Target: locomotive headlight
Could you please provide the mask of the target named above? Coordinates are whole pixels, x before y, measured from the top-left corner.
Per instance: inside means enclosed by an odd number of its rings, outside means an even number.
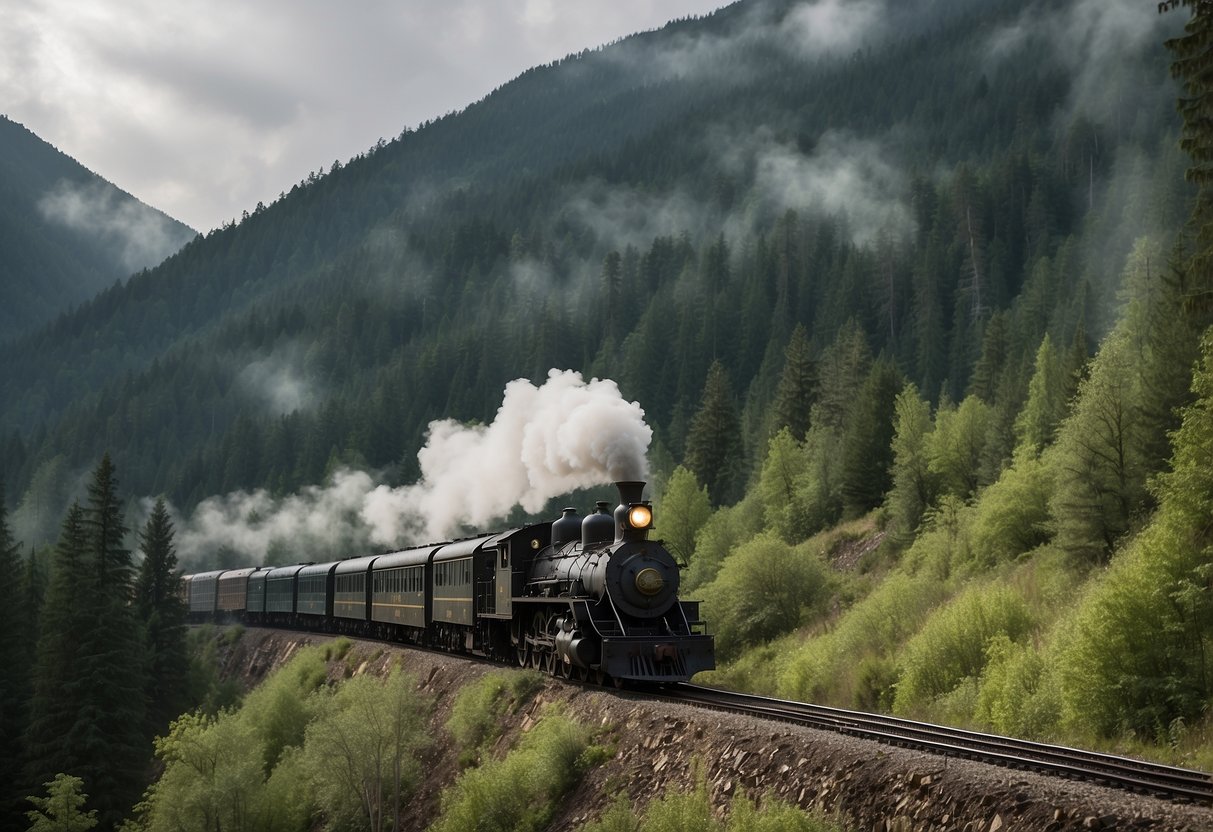
[[[630,508],[627,515],[629,526],[634,529],[646,529],[651,527],[653,516],[651,508],[643,505],[635,505]]]

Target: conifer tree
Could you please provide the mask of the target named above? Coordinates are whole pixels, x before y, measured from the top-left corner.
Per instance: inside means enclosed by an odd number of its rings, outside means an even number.
[[[699,409],[693,418],[687,440],[686,463],[717,504],[728,504],[735,501],[737,488],[743,481],[738,470],[743,450],[739,419],[727,371],[717,360],[710,368]]]
[[[83,510],[78,503],[73,503],[64,519],[54,556],[33,673],[33,692],[26,735],[26,783],[41,783],[57,773],[73,771],[76,759],[68,745],[68,737],[76,718],[75,690],[79,653],[88,625],[84,602],[95,593],[96,579],[91,569],[86,568],[87,540],[83,526]]]
[[[1057,426],[1066,413],[1065,382],[1050,337],[1047,333],[1042,340],[1036,354],[1033,375],[1029,383],[1028,399],[1015,421],[1014,428],[1018,446],[1037,454],[1052,443]]]
[[[889,361],[881,359],[873,364],[853,409],[844,438],[844,451],[841,489],[844,501],[844,514],[855,518],[880,504],[891,485],[890,468],[893,460],[892,443],[894,428],[895,401],[904,381]]]
[[[776,389],[774,404],[774,423],[771,427],[772,436],[782,428],[786,426],[797,441],[803,441],[809,427],[811,409],[815,399],[816,383],[816,368],[806,330],[799,322],[793,331],[785,351],[785,364]]]
[[[929,469],[927,438],[933,428],[929,403],[922,398],[913,383],[908,383],[897,396],[894,407],[894,435],[891,445],[893,455],[892,486],[886,501],[891,515],[890,532],[899,542],[906,543],[912,540],[927,508],[933,503],[937,489],[936,479]]]
[[[173,525],[163,498],[156,500],[152,513],[139,535],[140,549],[143,556],[135,586],[135,605],[144,630],[144,640],[148,653],[148,719],[149,737],[161,733],[186,707],[189,665],[185,637],[186,608],[179,595],[180,580],[175,552]]]
[[[0,828],[12,828],[20,819],[21,802],[24,795],[20,776],[23,757],[23,748],[21,736],[28,696],[27,671],[25,646],[31,635],[26,622],[21,616],[21,583],[17,577],[21,572],[20,548],[11,533],[8,523],[4,484],[0,479],[0,574],[5,582],[0,595],[0,748],[5,749],[0,754]]]

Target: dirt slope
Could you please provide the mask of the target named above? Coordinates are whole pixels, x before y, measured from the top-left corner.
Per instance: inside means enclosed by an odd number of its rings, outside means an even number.
[[[851,827],[862,830],[958,830],[962,831],[1118,829],[1213,830],[1213,810],[959,760],[793,726],[649,700],[630,693],[586,688],[551,680],[530,704],[511,717],[499,745],[508,749],[518,732],[527,730],[548,703],[560,701],[568,713],[587,724],[604,727],[617,754],[586,777],[551,824],[551,830],[572,830],[601,814],[621,790],[639,807],[663,792],[690,789],[696,769],[702,771],[719,812],[725,811],[731,796],[742,793],[756,799],[771,793],[788,802],[843,814]],[[350,673],[382,673],[397,658],[435,703],[430,729],[435,739],[423,762],[427,776],[404,828],[423,830],[437,813],[442,788],[457,776],[456,752],[444,728],[456,691],[497,666],[370,642],[356,642],[346,660],[331,666],[333,678]],[[250,629],[223,654],[223,673],[252,686],[286,662],[301,645],[323,641],[326,637]]]

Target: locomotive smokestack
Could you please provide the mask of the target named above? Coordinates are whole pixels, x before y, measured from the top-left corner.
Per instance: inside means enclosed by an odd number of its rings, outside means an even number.
[[[642,481],[621,481],[616,483],[622,501],[615,511],[616,543],[626,539],[641,540],[646,539],[648,530],[652,525],[652,511],[643,500],[643,491],[646,483]]]
[[[646,484],[644,481],[620,481],[615,483],[619,492],[621,505],[628,506],[634,503],[640,503],[643,499],[643,491]]]

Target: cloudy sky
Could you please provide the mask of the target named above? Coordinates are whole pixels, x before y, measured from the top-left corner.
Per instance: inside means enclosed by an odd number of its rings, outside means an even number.
[[[727,0],[361,0],[350,4],[314,0],[3,0],[0,28],[0,110],[100,175],[200,231],[213,229],[261,201],[269,202],[313,171],[344,160],[429,118],[460,109],[530,67],[681,17],[709,12]]]

